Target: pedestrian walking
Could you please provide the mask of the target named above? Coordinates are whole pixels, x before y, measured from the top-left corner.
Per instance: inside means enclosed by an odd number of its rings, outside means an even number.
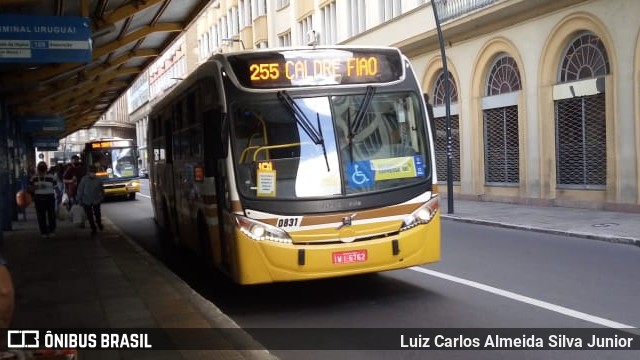
[[[76,201],[84,207],[85,213],[88,221],[91,227],[91,235],[95,235],[97,228],[102,231],[103,227],[101,219],[101,203],[104,197],[103,180],[96,176],[97,168],[92,165],[89,170],[88,174],[82,178],[78,187]]]
[[[54,236],[56,227],[55,198],[55,190],[57,183],[55,179],[52,175],[47,173],[48,168],[45,162],[39,162],[37,165],[37,174],[30,179],[30,190],[34,195],[34,199],[39,227],[42,237],[46,238]]]
[[[63,177],[66,191],[71,202],[76,198],[77,190],[80,181],[85,174],[85,170],[81,164],[80,159],[77,155],[73,155],[71,159],[71,163],[64,172]]]
[[[57,212],[61,203],[63,192],[64,194],[64,184],[61,172],[60,165],[54,165],[49,168],[48,172],[56,181],[56,186],[54,187],[55,199],[55,208],[56,212]]]
[[[71,163],[64,172],[63,179],[65,186],[65,192],[67,195],[68,202],[67,205],[67,209],[73,215],[72,208],[76,203],[78,186],[81,180],[85,175],[85,169],[80,162],[80,158],[76,155],[71,156]],[[72,215],[72,219],[77,222],[77,223],[80,228],[84,228],[84,218],[78,219],[74,219]]]

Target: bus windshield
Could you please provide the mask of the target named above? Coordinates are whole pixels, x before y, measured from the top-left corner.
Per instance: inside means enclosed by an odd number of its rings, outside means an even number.
[[[123,148],[113,148],[95,149],[88,152],[87,155],[88,166],[92,165],[97,166],[98,176],[110,179],[132,178],[138,176],[138,172],[135,147],[127,147]]]
[[[425,120],[418,95],[410,92],[390,93],[375,92],[370,87],[366,93],[335,96],[303,97],[291,97],[285,93],[246,102],[236,102],[232,107],[233,151],[237,166],[237,181],[240,192],[245,196],[253,198],[276,198],[289,199],[334,196],[371,192],[417,184],[430,178],[428,149],[426,137]]]

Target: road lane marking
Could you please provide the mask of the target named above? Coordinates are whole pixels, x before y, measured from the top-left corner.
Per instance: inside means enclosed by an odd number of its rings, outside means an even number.
[[[491,286],[439,272],[418,267],[412,267],[408,269],[428,275],[471,287],[494,294],[535,306],[558,313],[606,327],[619,329],[626,328],[635,328],[637,327],[617,322],[585,313],[568,308],[543,301]]]
[[[150,196],[140,193],[138,193],[138,196],[140,196],[150,199]]]

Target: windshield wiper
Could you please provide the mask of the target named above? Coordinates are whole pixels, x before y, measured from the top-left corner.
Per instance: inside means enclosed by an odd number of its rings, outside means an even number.
[[[327,171],[330,171],[328,159],[325,145],[321,128],[319,113],[317,113],[317,122],[318,130],[316,130],[311,122],[297,104],[293,100],[286,91],[282,90],[277,93],[277,97],[286,107],[303,130],[315,145],[321,145],[322,147],[327,167]]]
[[[317,118],[317,123],[319,135],[320,136],[323,153],[327,167],[327,172],[330,172],[330,168],[329,164],[328,159],[326,148],[324,141],[320,120],[320,117],[318,112],[316,112]]]
[[[363,121],[372,99],[375,94],[375,88],[371,86],[368,86],[362,102],[357,110],[356,115],[353,121],[352,126],[350,126],[351,138],[357,133],[361,130],[362,124]]]

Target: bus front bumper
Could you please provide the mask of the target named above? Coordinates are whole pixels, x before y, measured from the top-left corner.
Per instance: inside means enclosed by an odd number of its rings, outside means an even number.
[[[398,269],[440,261],[440,217],[439,211],[429,223],[402,232],[396,235],[381,239],[335,245],[308,245],[282,244],[266,241],[258,242],[247,237],[239,231],[236,232],[236,257],[238,264],[234,276],[240,284],[249,284],[316,279],[330,277],[343,276]],[[398,252],[394,255],[394,246],[397,246]]]
[[[140,191],[140,180],[131,180],[127,181],[113,183],[105,183],[104,186],[105,196],[125,196],[130,194],[135,193]]]

